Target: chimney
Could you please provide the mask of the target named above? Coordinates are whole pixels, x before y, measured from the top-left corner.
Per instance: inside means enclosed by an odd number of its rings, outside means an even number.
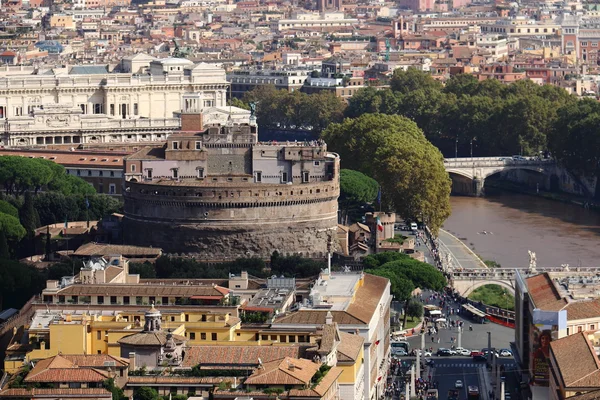
[[[181,131],[185,131],[196,132],[203,131],[203,119],[201,113],[181,113]]]
[[[328,310],[326,317],[326,323],[327,325],[331,325],[333,322],[333,317],[331,312],[329,311]]]
[[[129,371],[135,371],[136,367],[135,356],[135,352],[130,352],[129,355]]]

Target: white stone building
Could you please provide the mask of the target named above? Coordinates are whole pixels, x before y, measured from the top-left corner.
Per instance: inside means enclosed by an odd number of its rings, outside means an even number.
[[[139,57],[126,63],[134,72],[110,73],[105,66],[78,66],[70,68],[66,73],[64,69],[42,71],[17,67],[0,69],[0,119],[4,122],[0,132],[0,145],[13,146],[58,145],[121,142],[134,142],[164,140],[168,134],[180,127],[179,114],[184,107],[184,97],[191,95],[197,100],[200,112],[213,108],[225,107],[229,84],[221,67],[203,63],[195,64],[188,60],[175,58],[159,59]]]

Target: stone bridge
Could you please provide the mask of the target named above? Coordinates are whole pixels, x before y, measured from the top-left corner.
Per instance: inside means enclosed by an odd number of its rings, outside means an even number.
[[[527,170],[546,175],[552,175],[556,170],[556,163],[552,160],[543,160],[528,158],[524,158],[520,160],[516,160],[510,157],[477,157],[473,158],[449,158],[444,160],[445,169],[448,173],[464,177],[472,181],[472,188],[471,193],[477,196],[482,194],[485,179],[490,176],[497,173],[510,170]]]
[[[514,295],[515,291],[515,276],[517,270],[526,277],[545,272],[551,272],[553,277],[559,278],[577,276],[594,276],[600,273],[600,267],[574,267],[562,266],[558,267],[537,268],[533,270],[529,268],[490,268],[468,269],[456,269],[451,272],[451,278],[452,285],[461,296],[466,297],[476,289],[484,285],[491,284],[495,284],[505,288]]]

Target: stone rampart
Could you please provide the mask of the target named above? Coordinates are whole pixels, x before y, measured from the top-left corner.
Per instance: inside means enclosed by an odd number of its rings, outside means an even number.
[[[124,235],[127,243],[160,247],[166,252],[187,253],[195,254],[199,258],[213,259],[218,258],[227,259],[250,256],[269,257],[274,250],[283,253],[327,253],[328,246],[336,244],[336,235],[339,188],[338,180],[291,185],[279,184],[226,183],[194,185],[190,183],[166,184],[151,184],[127,182],[125,196],[125,227]]]

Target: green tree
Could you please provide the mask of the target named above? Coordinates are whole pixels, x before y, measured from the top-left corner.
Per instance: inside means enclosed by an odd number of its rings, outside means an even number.
[[[479,83],[478,79],[473,75],[469,74],[457,74],[452,76],[446,83],[443,89],[444,93],[453,93],[458,97],[464,95],[470,96],[475,94]]]
[[[426,140],[422,132],[415,123],[403,117],[380,114],[366,114],[356,119],[349,118],[338,124],[332,124],[324,131],[322,136],[328,144],[330,149],[339,153],[344,166],[362,172],[379,182],[382,188],[382,199],[386,208],[395,210],[399,215],[406,219],[424,218],[435,234],[450,214],[449,196],[451,183],[443,163],[443,158],[439,150]]]
[[[354,208],[355,209],[366,203],[370,203],[377,199],[376,198],[379,190],[379,184],[375,180],[360,172],[347,169],[340,169],[340,195],[338,199],[342,213],[342,222],[347,219],[349,210]]]
[[[0,213],[2,213],[10,215],[16,218],[20,218],[19,217],[18,209],[14,206],[6,201],[2,200],[0,200]]]
[[[127,398],[124,394],[123,390],[117,386],[116,386],[113,378],[111,378],[104,381],[103,384],[106,389],[112,393],[112,400],[127,400]]]
[[[24,204],[20,212],[20,218],[21,224],[25,229],[29,238],[31,239],[35,233],[35,229],[39,226],[39,216],[34,206],[32,193],[28,191],[25,195],[25,199]]]
[[[228,101],[228,105],[235,107],[241,108],[246,110],[250,110],[250,105],[241,100],[242,99],[236,98],[234,97]]]
[[[403,94],[407,94],[418,90],[433,91],[441,91],[443,87],[441,83],[433,78],[429,73],[418,70],[414,68],[409,68],[405,71],[401,69],[396,69],[393,74],[390,84],[392,90]]]
[[[413,298],[408,301],[408,304],[406,308],[406,314],[412,318],[420,318],[422,317],[424,312],[424,308],[422,303]]]
[[[159,396],[157,391],[154,389],[150,387],[140,387],[135,389],[134,394],[134,400],[159,400]]]
[[[566,105],[559,110],[557,119],[549,135],[549,148],[556,159],[569,170],[579,175],[600,177],[600,131],[598,127],[600,123],[600,104],[594,100],[584,99],[577,102]],[[600,185],[597,185],[596,196],[597,198]]]
[[[132,274],[139,274],[141,279],[156,279],[156,272],[154,267],[155,266],[147,262],[142,263],[129,263],[129,272]]]
[[[7,240],[16,243],[25,237],[27,233],[25,229],[21,224],[18,219],[9,214],[0,213],[0,228],[3,232]]]
[[[9,249],[6,235],[4,229],[0,229],[0,260],[3,259],[9,259],[10,257],[10,253]]]

